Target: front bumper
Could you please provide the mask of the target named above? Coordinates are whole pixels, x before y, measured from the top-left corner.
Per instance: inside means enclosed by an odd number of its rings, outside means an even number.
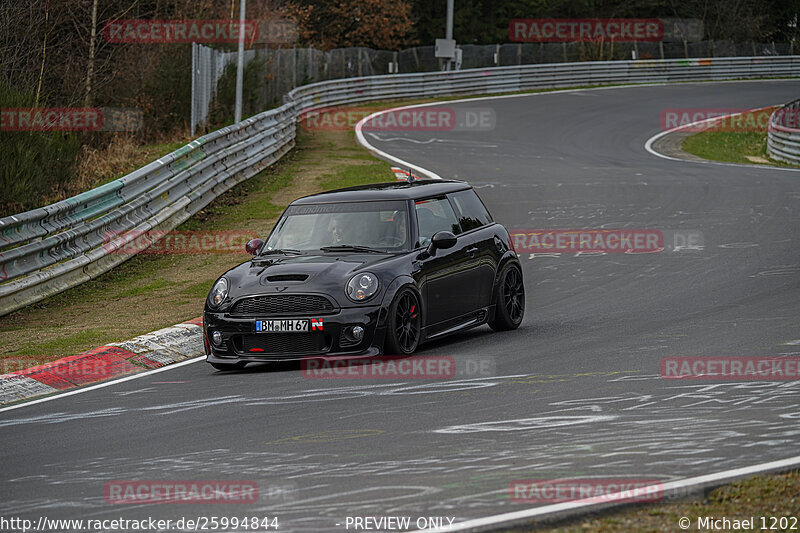
[[[369,357],[380,354],[385,334],[385,328],[379,322],[381,307],[376,305],[356,308],[341,308],[335,313],[316,316],[239,316],[205,310],[203,318],[204,338],[208,363],[234,364],[240,362],[294,361],[310,357]],[[313,320],[322,326],[307,333],[268,333],[256,331],[256,320],[278,320],[299,318]],[[354,325],[364,327],[364,337],[357,342],[347,334]],[[217,345],[212,340],[213,331],[220,331],[223,340]]]

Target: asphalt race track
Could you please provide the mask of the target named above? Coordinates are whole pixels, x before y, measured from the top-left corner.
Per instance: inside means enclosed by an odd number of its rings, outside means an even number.
[[[800,80],[633,87],[555,93],[447,104],[495,113],[492,131],[408,132],[367,136],[375,147],[442,175],[471,181],[497,219],[511,230],[553,228],[639,228],[702,233],[703,246],[650,254],[522,256],[527,294],[527,315],[520,330],[496,335],[486,326],[425,347],[421,355],[452,355],[465,373],[451,380],[315,380],[304,377],[297,366],[259,367],[240,373],[218,373],[202,362],[48,402],[0,413],[0,516],[64,518],[172,518],[206,516],[278,516],[281,531],[344,531],[346,516],[455,517],[457,521],[531,507],[509,499],[509,485],[513,480],[570,477],[636,478],[666,481],[800,455],[800,381],[694,381],[661,379],[660,359],[672,356],[800,356],[800,172],[665,160],[646,152],[645,141],[660,130],[660,112],[674,108],[748,108],[785,103],[799,96]],[[258,483],[261,497],[256,504],[108,504],[103,494],[107,483],[124,480],[246,480]]]

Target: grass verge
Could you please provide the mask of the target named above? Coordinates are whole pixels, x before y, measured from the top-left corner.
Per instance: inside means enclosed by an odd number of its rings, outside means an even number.
[[[220,253],[140,253],[103,276],[48,299],[0,318],[0,374],[4,369],[3,360],[13,361],[13,371],[26,361],[32,366],[78,353],[106,343],[117,342],[200,316],[208,289],[220,274],[249,258],[242,247]],[[234,230],[265,236],[287,204],[298,197],[333,188],[395,180],[388,164],[376,161],[357,145],[351,131],[307,131],[298,129],[297,148],[277,164],[229,191],[178,228],[179,232],[215,233]],[[150,158],[168,153],[182,142],[145,148]]]
[[[774,107],[757,111],[745,113],[721,121],[718,125],[709,127],[708,131],[701,131],[684,139],[681,148],[686,152],[709,160],[732,163],[792,167],[793,165],[770,158],[767,152],[767,137],[766,126],[769,116],[775,109]]]

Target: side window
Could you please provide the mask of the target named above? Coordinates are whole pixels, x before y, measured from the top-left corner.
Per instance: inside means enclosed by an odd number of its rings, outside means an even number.
[[[492,223],[493,219],[473,189],[463,191],[457,192],[450,195],[457,207],[460,224],[464,231],[468,231]]]
[[[439,231],[449,231],[458,235],[461,231],[457,218],[449,202],[446,198],[435,198],[415,202],[415,208],[419,230],[419,245],[424,246],[430,243],[432,236]]]

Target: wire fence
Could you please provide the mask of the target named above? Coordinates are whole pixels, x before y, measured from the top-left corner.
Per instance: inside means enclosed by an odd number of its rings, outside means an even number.
[[[244,99],[244,116],[250,115],[281,104],[283,96],[299,86],[322,81],[389,74],[431,72],[442,71],[446,60],[435,57],[435,46],[420,46],[397,51],[375,50],[363,47],[343,48],[326,51],[310,48],[271,46],[264,45],[245,51],[246,69],[251,73],[246,85],[248,92]],[[462,69],[589,61],[710,58],[728,57],[786,56],[794,54],[793,45],[788,43],[738,43],[708,40],[695,42],[634,42],[514,43],[490,45],[462,45]],[[227,52],[194,43],[193,52],[192,136],[196,127],[202,129],[214,125],[213,114],[234,96],[218,94],[218,82],[223,76],[234,77],[237,52]]]

